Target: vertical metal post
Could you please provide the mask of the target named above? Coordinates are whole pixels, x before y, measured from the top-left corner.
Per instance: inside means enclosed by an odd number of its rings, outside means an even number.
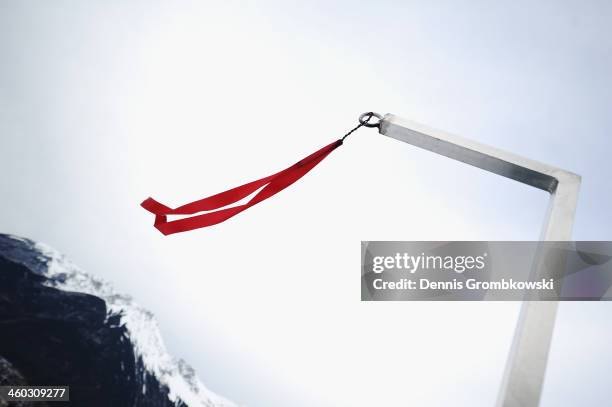
[[[542,230],[541,240],[550,241],[571,241],[571,233],[581,179],[578,175],[501,150],[437,130],[403,119],[391,114],[386,114],[380,122],[379,133],[514,180],[550,192],[550,200],[548,214]],[[558,305],[557,301],[524,301],[522,307],[497,401],[497,407],[535,407],[539,404]],[[536,267],[555,259],[540,258]]]
[[[525,301],[522,305],[497,402],[498,407],[538,406],[540,400],[558,305],[557,301]],[[548,241],[571,241],[571,233],[581,178],[573,174],[559,177],[556,187],[551,193],[548,212],[541,235],[541,240]],[[555,261],[547,258],[550,254],[544,253],[538,264],[540,266],[547,262],[551,263]]]

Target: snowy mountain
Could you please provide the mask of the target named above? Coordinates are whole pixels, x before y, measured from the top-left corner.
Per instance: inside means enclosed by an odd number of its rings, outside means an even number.
[[[0,339],[0,361],[13,366],[16,374],[32,385],[36,384],[32,376],[41,377],[45,368],[57,363],[51,355],[46,365],[31,369],[32,361],[25,352],[46,354],[52,350],[89,361],[93,359],[105,365],[99,374],[106,374],[104,380],[118,383],[126,389],[113,400],[113,405],[144,406],[232,407],[236,405],[215,394],[206,388],[186,361],[173,358],[167,352],[156,321],[152,313],[141,307],[127,295],[116,293],[109,283],[86,273],[49,246],[18,237],[0,234],[0,325],[7,319],[3,332],[19,332]],[[36,340],[28,345],[23,343],[24,333],[34,330],[46,330],[49,337],[60,341],[83,343],[82,352],[64,350],[55,343]],[[83,372],[76,374],[62,365],[52,375],[67,369],[65,376],[81,380]],[[73,365],[90,370],[91,366],[82,366],[83,360],[74,360]],[[76,382],[71,388],[71,400],[79,387]],[[10,324],[16,324],[13,330],[7,329]],[[22,370],[31,370],[30,376]],[[41,365],[46,357],[40,356]],[[3,376],[0,371],[0,385]]]

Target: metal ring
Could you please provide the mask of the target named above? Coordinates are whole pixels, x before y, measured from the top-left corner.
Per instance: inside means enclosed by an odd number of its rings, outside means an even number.
[[[366,127],[372,128],[377,127],[379,127],[381,122],[383,118],[380,114],[373,112],[367,112],[365,113],[364,113],[359,116],[359,120],[360,124]],[[374,123],[369,123],[369,120],[373,117],[374,117],[378,119],[378,121]]]

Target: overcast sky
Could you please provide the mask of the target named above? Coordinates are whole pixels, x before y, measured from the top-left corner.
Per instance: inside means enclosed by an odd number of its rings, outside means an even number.
[[[86,270],[108,280],[156,314],[171,353],[190,362],[210,389],[248,406],[445,406],[450,405],[491,406],[495,398],[519,308],[519,303],[360,303],[359,298],[359,244],[361,240],[537,240],[547,204],[547,194],[377,135],[375,130],[363,129],[295,186],[216,228],[163,238],[152,226],[152,217],[137,205],[150,194],[173,207],[275,172],[339,137],[352,127],[361,111],[392,113],[575,172],[584,177],[573,237],[584,240],[611,240],[611,204],[612,90],[612,5],[606,1],[528,1],[294,2],[9,1],[0,1],[0,231],[43,241],[61,251]],[[542,406],[605,405],[609,392],[608,374],[612,365],[612,325],[607,304],[561,304]]]

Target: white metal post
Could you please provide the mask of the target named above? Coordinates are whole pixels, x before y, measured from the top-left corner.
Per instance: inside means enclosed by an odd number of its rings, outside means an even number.
[[[379,133],[425,149],[546,191],[551,194],[548,214],[542,230],[541,240],[550,241],[571,241],[571,233],[581,179],[579,175],[466,139],[437,130],[403,119],[391,114],[387,114],[380,120]],[[524,301],[522,306],[513,341],[502,381],[497,403],[497,407],[535,407],[539,404],[553,331],[558,303],[557,301]],[[550,261],[552,259],[540,259],[537,266]]]

